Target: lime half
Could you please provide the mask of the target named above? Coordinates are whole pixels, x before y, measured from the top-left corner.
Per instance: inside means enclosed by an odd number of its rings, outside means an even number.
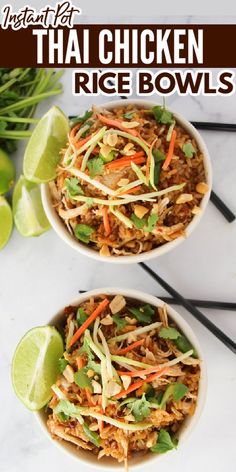
[[[6,153],[6,152],[1,149],[0,150],[0,195],[5,193],[9,191],[13,184],[15,177],[15,168],[13,163],[9,157]]]
[[[0,196],[0,250],[5,246],[9,239],[12,231],[13,221],[12,212],[10,207],[8,203],[5,198]]]
[[[40,189],[38,185],[34,183],[27,181],[22,175],[18,181],[14,189],[13,196],[13,211],[14,221],[18,231],[21,235],[25,237],[34,236],[38,236],[46,231],[50,228],[50,224],[47,219],[42,205]]]
[[[12,381],[15,392],[18,397],[27,408],[31,410],[39,410],[49,401],[52,395],[51,386],[55,383],[59,370],[59,359],[62,355],[64,351],[63,341],[61,336],[57,330],[53,327],[48,326],[34,328],[27,332],[18,345],[14,354],[12,365]]]
[[[23,167],[24,174],[27,179],[33,182],[40,183],[47,182],[55,178],[56,174],[56,167],[60,159],[59,151],[66,145],[70,128],[68,120],[61,110],[59,108],[54,106],[42,117],[32,133],[25,151]]]

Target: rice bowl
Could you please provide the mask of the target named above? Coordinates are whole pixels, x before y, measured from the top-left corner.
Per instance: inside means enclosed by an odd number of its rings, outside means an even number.
[[[169,389],[172,381],[177,382],[181,382],[186,383],[186,381],[190,388],[187,394],[185,391],[186,396],[184,402],[186,402],[187,400],[187,403],[182,403],[186,405],[188,404],[188,411],[189,413],[191,409],[193,414],[194,415],[189,415],[186,410],[186,417],[182,416],[182,421],[181,419],[181,415],[178,417],[177,411],[179,407],[181,411],[181,400],[178,405],[178,403],[173,403],[171,399],[172,398],[169,398],[168,403],[168,407],[164,407],[163,414],[167,417],[170,413],[172,411],[171,409],[173,406],[173,411],[176,411],[176,418],[178,418],[177,422],[179,425],[177,429],[174,425],[174,424],[176,420],[173,420],[174,416],[168,426],[168,422],[165,418],[164,422],[167,421],[164,427],[164,429],[166,429],[170,432],[172,437],[173,431],[178,434],[177,435],[179,441],[179,445],[181,445],[183,441],[193,428],[195,425],[199,417],[204,403],[206,390],[206,368],[204,363],[202,360],[202,355],[200,347],[192,331],[185,321],[174,310],[170,307],[165,305],[161,300],[157,299],[156,298],[146,294],[132,290],[128,290],[116,289],[112,288],[114,289],[106,289],[94,290],[85,294],[81,295],[80,298],[73,302],[70,306],[66,311],[67,314],[65,318],[65,315],[61,310],[58,315],[51,320],[51,324],[55,325],[60,328],[65,325],[65,322],[67,325],[66,319],[68,319],[68,312],[72,313],[73,309],[73,307],[77,310],[79,306],[81,308],[82,306],[88,310],[91,308],[91,311],[94,307],[94,303],[96,307],[96,303],[101,302],[101,299],[104,303],[104,299],[108,298],[110,305],[114,298],[115,297],[124,297],[127,303],[127,304],[126,308],[121,309],[121,318],[124,319],[127,315],[128,314],[125,315],[127,309],[127,313],[128,312],[130,317],[132,317],[132,315],[130,311],[129,312],[130,307],[134,306],[138,307],[141,305],[145,304],[145,306],[152,306],[156,314],[153,314],[153,319],[152,321],[157,323],[156,320],[159,317],[158,312],[160,315],[161,311],[159,310],[167,310],[167,314],[169,319],[169,326],[173,328],[174,326],[183,333],[183,334],[188,340],[192,345],[196,351],[198,358],[199,359],[193,358],[189,358],[189,352],[184,355],[182,354],[184,364],[185,362],[184,358],[186,355],[186,361],[187,363],[188,357],[189,359],[190,364],[186,366],[180,361],[177,360],[179,355],[175,350],[176,354],[172,354],[171,357],[174,361],[172,361],[173,365],[172,367],[170,366],[167,368],[174,370],[168,373],[173,376],[180,374],[181,373],[176,371],[179,369],[183,369],[183,373],[186,368],[187,368],[187,373],[189,370],[189,373],[186,378],[187,379],[189,375],[193,379],[195,374],[194,373],[192,369],[197,369],[196,374],[200,365],[200,372],[199,370],[200,375],[200,377],[198,373],[198,378],[197,382],[199,382],[199,384],[197,388],[197,403],[195,399],[194,401],[194,397],[193,390],[191,394],[191,380],[185,380],[184,381],[185,378],[182,372],[182,379],[179,375],[179,377],[169,377],[170,380],[165,383],[165,375],[164,373],[164,377],[160,375],[157,375],[156,384],[152,384],[152,389],[154,385],[154,387],[155,395],[149,391],[145,390],[145,392],[144,397],[146,394],[147,400],[149,394],[149,399],[150,401],[150,397],[149,393],[155,396],[157,393],[159,388],[160,389],[166,391],[166,386],[168,390]],[[50,405],[49,403],[49,408],[46,412],[42,410],[41,412],[35,413],[40,422],[40,423],[44,430],[47,434],[49,438],[51,438],[51,434],[53,435],[54,439],[54,443],[64,450],[66,452],[73,456],[73,457],[82,461],[82,462],[89,463],[94,466],[104,468],[108,467],[111,470],[121,466],[120,465],[118,461],[113,458],[109,457],[109,453],[109,449],[106,449],[109,446],[104,446],[105,444],[109,444],[109,441],[114,441],[113,435],[116,434],[116,430],[121,432],[121,430],[115,428],[115,427],[105,423],[105,429],[103,429],[103,433],[101,433],[101,437],[103,437],[102,442],[103,446],[105,447],[105,455],[107,455],[108,457],[103,456],[103,458],[101,454],[100,460],[101,461],[97,462],[98,449],[92,445],[92,447],[91,448],[91,443],[86,442],[85,444],[90,444],[90,450],[85,450],[81,449],[81,447],[76,447],[75,444],[70,444],[71,433],[72,435],[72,443],[73,443],[73,434],[75,439],[77,439],[75,437],[78,433],[78,439],[81,438],[81,433],[84,440],[83,432],[79,432],[80,428],[78,428],[78,423],[77,425],[77,429],[75,429],[75,424],[71,419],[69,423],[64,423],[62,422],[66,419],[60,420],[62,419],[58,420],[57,415],[58,414],[59,415],[58,405],[61,403],[59,398],[57,398],[58,393],[58,391],[67,396],[70,401],[69,400],[69,404],[71,401],[75,403],[79,406],[79,403],[82,402],[81,405],[87,405],[87,396],[84,397],[84,400],[80,397],[81,393],[81,389],[77,386],[70,384],[72,386],[68,388],[65,383],[69,384],[68,383],[66,379],[64,377],[64,381],[60,380],[61,378],[56,382],[57,386],[55,390],[54,388],[54,396]],[[142,450],[142,445],[141,447],[140,445],[141,449],[136,451],[138,453],[132,454],[130,456],[130,450],[129,454],[128,462],[129,466],[133,466],[142,465],[145,463],[162,458],[165,455],[155,454],[152,452],[147,451],[149,450],[145,446],[143,452]],[[125,394],[122,390],[123,387],[119,389],[118,396],[116,392],[116,397],[120,397],[120,400],[118,400],[119,405],[124,409],[123,411],[123,415],[122,416],[119,412],[118,419],[122,420],[120,421],[125,421],[125,423],[131,424],[135,424],[135,418],[131,419],[132,414],[125,409],[130,406],[127,402],[135,400],[132,398],[127,400],[126,389]],[[142,341],[142,346],[136,347],[136,352],[134,356],[131,351],[131,353],[130,354],[126,354],[126,362],[130,362],[130,364],[134,364],[135,363],[135,359],[141,361],[141,357],[140,356],[141,352],[140,349],[144,350],[145,348],[146,352],[146,355],[142,354],[143,358],[142,359],[143,361],[145,356],[146,358],[147,353],[153,351],[151,346],[149,346],[151,351],[147,350],[146,342],[148,341],[149,337],[150,336],[144,336],[140,331],[140,334],[138,338],[140,345]],[[104,332],[108,330],[113,329],[104,321],[107,321],[110,316],[115,316],[112,314],[112,310],[110,313],[111,308],[107,306],[107,307],[104,308],[104,312],[101,316],[100,319],[100,323],[103,319],[103,323],[99,325],[101,329],[104,333],[105,334],[109,334]],[[154,431],[152,428],[146,431],[149,431],[147,435],[145,431],[143,431],[144,435],[144,436],[148,438],[150,443],[149,447],[153,446],[155,442],[157,435],[155,432],[155,428],[154,426]],[[105,407],[105,411],[104,414],[109,417],[109,411],[111,416],[117,418],[117,413],[111,412],[110,408],[112,407],[108,405]],[[112,360],[113,365],[116,369],[120,369],[124,370],[126,367],[122,366],[122,368],[119,364],[120,360],[117,358]],[[117,340],[118,344],[122,343],[122,348],[126,348],[127,350],[127,344],[132,346],[132,340],[126,341],[127,340],[122,340],[122,342],[119,339]],[[157,414],[161,414],[160,410],[158,410],[154,409],[152,414],[151,416],[147,416],[150,413],[146,413],[146,417],[149,422],[151,418],[157,418],[155,415]],[[57,436],[57,429],[59,425],[59,436],[60,436],[60,431],[66,431],[68,435],[68,438],[64,438],[64,440],[62,439],[63,435],[61,438],[55,436]],[[90,427],[91,425],[91,419],[94,426],[94,429],[92,426],[93,431],[95,431],[95,426],[94,421],[96,424],[96,420],[93,418],[88,418],[88,416],[84,416],[85,420],[90,422]],[[92,347],[93,350],[94,335],[94,331],[96,327],[95,324],[92,328],[91,336],[93,340],[90,344],[89,350]],[[96,408],[100,408],[102,407],[91,406],[90,405],[89,414],[96,417],[92,412],[96,410]],[[76,371],[77,367],[75,367],[75,358],[74,356],[74,361],[70,362],[69,361],[70,367],[70,369],[74,369]],[[87,333],[85,333],[84,338],[81,339],[81,346],[80,345],[80,340],[79,342],[79,346],[77,343],[77,348],[82,346],[84,345],[85,339],[87,335]],[[78,400],[75,400],[75,387],[77,390],[76,396],[80,390],[80,395],[77,397],[82,399],[77,404]],[[136,400],[142,398],[143,398],[143,392],[140,394],[136,389],[137,395]],[[135,334],[136,331],[139,324],[136,319],[136,325],[133,326],[133,333]],[[162,318],[162,314],[161,316],[161,320],[162,326],[165,326],[166,321],[166,317]],[[112,352],[113,348],[117,348],[116,341],[114,341],[115,343],[112,348],[112,343],[111,345],[109,340],[108,343],[111,349]],[[124,457],[118,455],[121,453],[117,452],[118,456],[116,458],[116,452],[114,457],[117,459],[120,457],[120,461],[123,461]],[[161,360],[161,363],[165,366],[163,362],[168,363],[168,356]],[[152,361],[150,357],[150,353],[148,354],[149,358],[148,363],[151,364],[155,364],[156,361]],[[97,400],[99,400],[99,394],[97,394],[93,393],[93,398]],[[148,327],[149,326],[145,327],[145,322],[144,322],[141,329],[145,332],[145,328],[147,331]],[[51,416],[51,408],[55,408],[55,412],[54,416]],[[122,450],[122,446],[117,443],[117,451]],[[128,437],[132,438],[136,433],[134,433],[130,432]],[[159,332],[160,334],[160,326],[153,329],[157,329],[156,333]],[[132,386],[134,384],[136,379],[132,377],[132,380],[133,381]],[[135,392],[133,391],[132,395],[128,395],[132,397],[135,396]],[[136,373],[134,372],[130,372],[132,376],[136,375]],[[122,405],[125,401],[124,402],[125,399],[127,404],[122,407]],[[97,377],[99,377],[95,383],[100,381],[100,376]],[[138,447],[137,446],[138,443],[134,443],[134,447]],[[159,423],[159,419],[152,420],[154,419],[152,419],[151,421],[158,421]],[[120,336],[120,331],[117,336],[122,337],[122,333]],[[73,348],[71,352],[72,358],[73,356]],[[101,341],[100,336],[98,333],[99,341]],[[123,418],[124,414],[125,412],[126,414],[125,419]],[[96,428],[96,432],[99,433],[98,428]],[[73,320],[73,317],[70,317],[70,321]],[[146,419],[141,418],[145,423]],[[89,374],[89,369],[85,371]],[[86,415],[86,411],[81,413]],[[107,341],[109,337],[110,336],[106,336]],[[131,369],[134,371],[137,367]],[[140,433],[137,432],[138,435],[142,432],[140,430]],[[90,307],[91,302],[93,306]],[[99,360],[95,358],[96,362]],[[150,334],[153,331],[149,331]],[[173,341],[171,341],[171,344],[173,344]],[[77,356],[78,354],[78,348],[77,350]],[[181,362],[178,365],[177,362]],[[189,399],[188,401],[187,399],[189,395]],[[50,433],[49,434],[48,427],[50,431]],[[147,378],[149,377],[145,377],[148,382]],[[167,327],[168,325],[168,320],[167,322]],[[189,381],[190,381],[190,384],[188,384]],[[135,426],[132,428],[135,429]],[[92,449],[94,450],[92,452],[91,449]],[[160,352],[158,355],[160,356]],[[177,358],[176,360],[175,360],[176,356]],[[199,365],[199,361],[200,359],[200,363]],[[166,410],[166,414],[165,412],[164,410]],[[67,440],[69,437],[69,441]],[[121,444],[123,444],[122,442],[121,440]],[[155,357],[157,354],[156,352]],[[188,402],[190,401],[189,405]],[[192,409],[194,406],[193,411]],[[142,444],[142,440],[141,443],[139,444]],[[155,336],[153,333],[152,336],[154,335]],[[114,391],[113,394],[115,394]],[[151,444],[152,441],[153,444]],[[150,311],[149,314],[150,316]],[[68,325],[67,328],[69,327]],[[96,334],[95,337],[96,339]],[[154,351],[155,353],[155,348]],[[86,359],[86,354],[85,357]],[[146,361],[147,363],[147,358]],[[182,367],[179,366],[181,365]],[[126,388],[127,390],[127,385]],[[165,396],[166,398],[166,393]],[[91,401],[91,396],[90,399]],[[175,409],[174,407],[175,404]],[[157,412],[159,411],[160,413]],[[157,422],[156,425],[157,427]],[[107,432],[105,431],[108,430]]]
[[[192,231],[200,219],[209,199],[211,187],[211,167],[208,152],[199,134],[193,126],[179,115],[148,102],[127,100],[124,108],[124,101],[112,102],[101,109],[92,109],[88,119],[72,128],[67,149],[63,150],[55,181],[42,185],[42,198],[47,217],[58,234],[75,249],[96,259],[111,262],[137,262],[149,259],[167,252],[186,238]]]

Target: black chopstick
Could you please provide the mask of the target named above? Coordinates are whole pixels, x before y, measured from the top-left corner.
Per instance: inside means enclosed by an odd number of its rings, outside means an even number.
[[[213,323],[197,308],[193,305],[172,287],[165,281],[155,272],[144,263],[140,261],[139,265],[157,282],[168,292],[169,292],[171,296],[178,300],[184,308],[185,308],[201,323],[213,334],[227,347],[236,355],[236,343],[231,339]]]
[[[188,299],[187,299],[191,304],[200,307],[202,307],[210,309],[223,310],[236,311],[236,303],[234,302],[226,302],[211,300]],[[160,295],[156,295],[157,298],[159,298],[166,303],[169,304],[181,305],[181,304],[180,300],[175,298],[176,297],[167,297]],[[79,293],[86,293],[86,290],[78,290]]]
[[[223,310],[236,311],[236,303],[232,302],[226,302],[210,300],[189,299],[187,299],[188,302],[195,306],[211,309],[219,310]],[[161,296],[157,298],[159,298],[165,302],[165,303],[170,304],[180,305],[182,304],[180,300],[174,297],[165,297]]]
[[[228,222],[233,222],[236,218],[235,214],[228,208],[224,202],[220,199],[216,193],[212,190],[211,192],[210,199],[211,201],[215,206],[222,214]]]
[[[191,121],[191,123],[195,128],[203,130],[218,131],[235,132],[236,130],[236,124],[228,123],[208,122],[195,121]]]

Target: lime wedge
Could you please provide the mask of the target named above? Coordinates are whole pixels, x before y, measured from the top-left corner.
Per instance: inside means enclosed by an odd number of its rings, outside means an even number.
[[[25,237],[34,236],[38,236],[46,231],[50,229],[50,225],[44,212],[43,206],[42,206],[40,189],[38,185],[34,183],[27,181],[22,175],[18,181],[14,189],[13,196],[13,211],[14,221],[18,231],[21,235]]]
[[[39,183],[47,182],[55,178],[56,174],[56,167],[60,159],[59,151],[66,145],[70,128],[67,118],[59,108],[54,106],[42,117],[32,133],[25,151],[23,169],[25,177],[32,182]]]
[[[9,239],[12,231],[13,221],[11,208],[5,198],[0,196],[0,250],[5,246]]]
[[[12,381],[15,392],[18,397],[27,408],[31,410],[39,410],[49,401],[52,395],[51,387],[56,380],[59,370],[59,359],[62,355],[64,351],[63,341],[61,336],[57,330],[53,327],[47,326],[34,328],[27,332],[18,345],[14,354],[12,365]]]
[[[9,157],[6,153],[6,152],[1,149],[0,150],[0,195],[5,193],[9,191],[13,184],[15,177],[15,168],[13,163]]]

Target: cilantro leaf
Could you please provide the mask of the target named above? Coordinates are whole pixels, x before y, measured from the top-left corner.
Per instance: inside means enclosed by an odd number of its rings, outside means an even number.
[[[85,421],[83,424],[83,429],[85,434],[88,438],[91,443],[98,447],[100,446],[101,440],[98,434],[97,433],[90,430],[89,427]]]
[[[174,401],[178,401],[183,398],[188,391],[189,390],[188,387],[181,383],[175,382],[177,383],[173,383],[168,386],[163,395],[159,405],[162,410],[171,396],[173,396]]]
[[[91,159],[90,159],[87,164],[87,165],[89,169],[90,177],[93,178],[95,177],[95,175],[102,173],[104,167],[103,160],[99,157]]]
[[[77,311],[76,318],[78,325],[80,325],[81,326],[85,321],[88,317],[89,316],[83,309],[79,307]]]
[[[84,337],[83,346],[80,348],[79,353],[80,354],[85,353],[87,356],[88,360],[92,360],[94,359],[94,355],[90,348],[89,342],[87,337],[86,336]]]
[[[174,389],[173,396],[174,401],[178,401],[182,399],[186,394],[189,390],[187,386],[181,383],[177,382],[175,385]]]
[[[60,357],[62,358],[59,358],[58,362],[59,366],[59,372],[62,373],[63,373],[63,372],[68,364],[68,363],[64,357]]]
[[[154,184],[157,186],[159,182],[160,176],[161,166],[161,162],[165,160],[165,155],[158,149],[153,149],[152,153],[153,153],[154,160],[155,164],[154,169]]]
[[[157,122],[157,123],[168,124],[172,124],[173,122],[173,116],[171,112],[167,110],[162,106],[158,105],[159,106],[154,106],[152,109],[152,111]]]
[[[89,359],[87,363],[86,369],[89,370],[89,369],[93,370],[93,371],[101,376],[101,365],[93,360],[91,359]]]
[[[124,114],[123,113],[123,117],[128,120],[132,120],[134,113],[135,112],[128,112]]]
[[[62,412],[58,412],[57,415],[58,418],[59,416],[59,420],[62,422],[64,422],[68,420],[69,418],[69,416]]]
[[[160,329],[159,333],[159,337],[163,338],[164,339],[176,339],[180,336],[181,336],[180,332],[175,329],[175,328],[170,327],[166,328],[164,327]]]
[[[89,119],[93,114],[93,111],[86,111],[83,116],[77,116],[73,117],[70,121],[70,125],[72,128],[75,124],[79,123],[83,123]]]
[[[124,328],[127,324],[127,321],[123,318],[122,318],[117,314],[116,314],[112,316],[112,318],[117,326],[118,329],[120,330]]]
[[[152,447],[150,448],[152,452],[157,453],[164,453],[177,447],[177,440],[173,438],[173,440],[171,437],[169,433],[163,429],[162,429],[159,431],[157,443]]]
[[[81,388],[89,388],[91,391],[92,389],[91,381],[89,378],[86,373],[86,372],[85,368],[82,368],[74,374],[74,380],[77,385]]]
[[[144,218],[138,218],[135,214],[134,212],[131,216],[131,220],[132,220],[134,224],[137,229],[141,229],[145,226],[146,222],[146,218],[142,217]]]
[[[190,158],[194,157],[193,156],[196,152],[195,148],[193,147],[192,143],[186,143],[184,144],[182,149],[186,157]]]
[[[165,160],[165,154],[163,153],[158,149],[153,149],[152,153],[155,160],[155,162],[160,162]]]
[[[146,400],[145,394],[143,394],[142,398],[134,401],[132,404],[129,404],[129,408],[131,405],[131,411],[136,421],[142,421],[150,414],[149,401]]]
[[[75,177],[71,177],[73,178],[66,178],[65,180],[65,184],[68,192],[71,196],[80,195],[84,195],[84,192],[81,186],[78,182],[78,179]]]
[[[93,228],[90,226],[83,224],[77,224],[74,230],[74,233],[77,238],[78,239],[87,244],[89,243],[91,234],[94,232],[94,228]]]
[[[152,232],[156,223],[157,222],[159,218],[157,214],[151,214],[148,218],[147,224],[144,230],[147,232]]]
[[[132,313],[139,322],[144,324],[148,324],[152,322],[152,318],[155,312],[153,308],[149,305],[147,304],[145,305],[144,305],[139,308],[131,308],[130,307],[129,312]]]
[[[192,349],[193,349],[193,352],[192,357],[197,358],[197,353],[196,351],[190,342],[184,335],[181,335],[174,341],[176,346],[180,351],[184,353]]]

